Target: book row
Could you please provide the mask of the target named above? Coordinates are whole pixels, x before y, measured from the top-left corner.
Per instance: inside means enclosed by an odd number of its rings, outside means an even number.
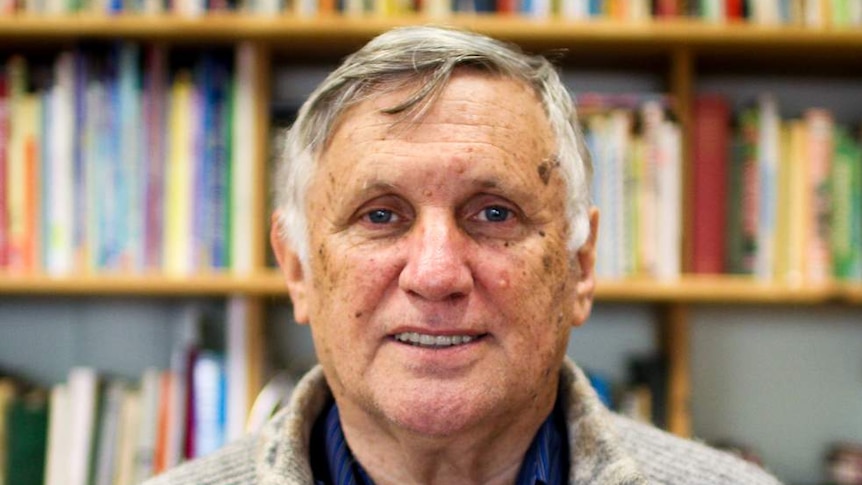
[[[662,96],[581,94],[577,98],[579,112],[593,164],[593,199],[601,214],[596,270],[598,277],[613,279],[635,276],[645,276],[660,279],[674,279],[681,272],[681,194],[681,136],[679,127],[669,114],[670,102]]]
[[[239,11],[263,14],[288,13],[305,16],[340,13],[351,16],[368,14],[395,15],[419,12],[432,17],[444,16],[453,12],[517,14],[540,18],[557,17],[574,20],[599,19],[630,21],[683,17],[696,18],[710,22],[745,21],[761,25],[796,25],[816,28],[829,27],[862,27],[862,1],[858,0],[0,0],[0,15],[10,15],[16,12],[53,15],[83,12],[112,15],[128,12],[150,14],[172,13],[176,15],[194,17],[203,15],[209,11]]]
[[[243,77],[254,55],[241,45],[235,53],[206,53],[194,56],[173,55],[161,47],[141,47],[129,42],[107,46],[66,51],[42,63],[14,55],[0,67],[0,268],[13,273],[41,272],[52,275],[88,272],[106,272],[188,274],[209,269],[245,271],[249,269],[247,241],[252,172],[249,127],[253,125],[253,83]]]
[[[166,369],[147,368],[138,381],[108,376],[91,367],[75,367],[69,370],[67,380],[47,389],[25,384],[20,379],[0,376],[0,474],[8,485],[129,485],[136,484],[184,461],[209,454],[245,433],[246,402],[233,397],[246,395],[244,379],[233,379],[230,367],[242,362],[242,357],[229,348],[208,346],[198,330],[214,323],[197,320],[204,314],[191,307],[182,323],[183,334],[172,355],[170,367]]]
[[[692,271],[698,273],[734,273],[755,275],[758,279],[795,285],[820,284],[833,280],[862,281],[862,146],[859,134],[848,126],[836,122],[828,109],[810,108],[797,118],[782,118],[776,97],[764,95],[751,106],[734,115],[727,99],[717,95],[704,94],[696,100],[694,111],[693,210]]]

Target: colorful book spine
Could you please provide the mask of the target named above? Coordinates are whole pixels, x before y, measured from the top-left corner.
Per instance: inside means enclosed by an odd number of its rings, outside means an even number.
[[[694,273],[725,273],[726,247],[724,234],[727,224],[726,202],[727,198],[727,174],[730,139],[730,110],[729,103],[723,96],[704,94],[695,99],[693,118],[692,209],[693,213],[692,218],[696,222],[693,226],[690,270]]]
[[[830,237],[833,256],[833,274],[837,279],[847,281],[858,280],[862,271],[860,259],[860,226],[862,226],[862,206],[860,206],[860,170],[862,170],[862,151],[858,145],[844,128],[836,127],[834,154],[831,176],[831,187],[833,206]]]
[[[192,222],[193,176],[191,136],[194,110],[194,88],[189,71],[181,71],[176,76],[171,86],[168,125],[168,145],[169,149],[167,167],[165,176],[164,233],[164,269],[167,274],[178,275],[188,275],[192,269]]]
[[[833,121],[830,113],[821,109],[810,109],[805,114],[808,130],[808,163],[809,189],[811,193],[811,211],[808,215],[811,223],[806,254],[807,265],[806,282],[816,285],[828,283],[832,272],[832,259],[829,239],[830,235],[829,221],[831,220],[831,192],[830,183],[831,161],[833,153]]]

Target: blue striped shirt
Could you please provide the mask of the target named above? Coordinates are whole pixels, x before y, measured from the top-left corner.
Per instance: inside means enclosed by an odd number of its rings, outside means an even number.
[[[374,485],[373,481],[352,454],[345,439],[341,426],[338,409],[334,401],[315,425],[311,446],[312,464],[316,485]],[[529,448],[526,453],[516,480],[516,485],[561,485],[565,483],[568,469],[568,445],[564,419],[558,402],[557,406],[540,427]]]

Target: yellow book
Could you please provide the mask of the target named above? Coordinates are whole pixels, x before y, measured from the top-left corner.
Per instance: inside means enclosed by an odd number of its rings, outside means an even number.
[[[790,181],[791,134],[791,127],[790,122],[782,122],[779,129],[779,153],[776,177],[777,177],[776,192],[776,219],[774,245],[774,267],[773,280],[780,282],[786,281],[789,268],[788,254],[789,226],[790,213],[789,209],[791,197],[790,188]]]
[[[170,89],[168,112],[168,142],[169,150],[166,171],[164,202],[164,227],[163,238],[164,270],[167,275],[186,275],[192,271],[192,202],[194,194],[192,187],[192,142],[193,84],[190,72],[182,71],[176,77]]]
[[[807,245],[807,238],[810,230],[811,196],[807,183],[808,178],[807,169],[807,128],[804,121],[797,119],[789,122],[789,156],[787,162],[789,199],[787,205],[787,212],[786,229],[787,233],[786,246],[786,255],[787,263],[784,281],[793,286],[800,286],[804,283],[805,265],[805,253]]]

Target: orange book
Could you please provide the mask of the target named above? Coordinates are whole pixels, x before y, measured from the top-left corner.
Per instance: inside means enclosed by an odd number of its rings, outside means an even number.
[[[164,471],[168,468],[168,455],[169,447],[171,419],[172,384],[173,374],[169,371],[165,371],[161,373],[159,381],[159,396],[156,441],[153,459],[153,473],[158,474]]]
[[[25,272],[35,272],[40,269],[41,239],[41,187],[41,168],[38,137],[33,133],[29,133],[25,141],[25,179],[26,183],[25,192],[25,207],[23,251],[22,255]]]

